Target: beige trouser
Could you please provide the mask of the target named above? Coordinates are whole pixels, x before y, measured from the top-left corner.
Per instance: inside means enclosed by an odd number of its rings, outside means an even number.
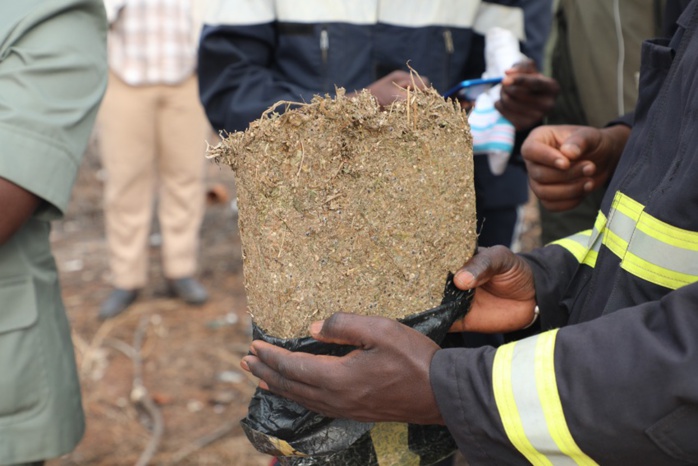
[[[191,276],[196,272],[199,241],[199,233],[204,211],[205,189],[204,183],[206,138],[211,132],[198,98],[197,81],[194,76],[180,85],[129,86],[111,72],[108,88],[100,110],[98,132],[103,166],[106,172],[104,207],[112,282],[115,287],[127,289],[141,288],[146,284],[148,271],[148,243],[157,193],[157,213],[163,242],[161,252],[164,277],[175,279]]]

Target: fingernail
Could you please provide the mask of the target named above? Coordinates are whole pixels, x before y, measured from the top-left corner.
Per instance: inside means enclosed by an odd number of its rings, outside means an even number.
[[[555,167],[562,170],[567,168],[566,160],[559,158],[557,159],[556,159],[554,163]]]
[[[562,144],[560,150],[574,156],[579,156],[581,152],[580,148],[577,145],[573,144]]]
[[[322,330],[322,328],[324,324],[324,320],[322,321],[318,321],[311,323],[309,331],[310,331],[311,336],[315,336],[320,334]]]
[[[586,176],[591,176],[594,174],[595,170],[595,166],[592,164],[585,164],[582,169],[582,173]]]
[[[240,362],[240,365],[242,369],[248,372],[250,372],[250,369],[248,365],[246,360],[244,359],[243,358]]]
[[[475,281],[475,277],[471,272],[463,270],[458,272],[456,276],[460,285],[468,290],[472,286]]]
[[[253,343],[249,348],[250,353],[251,353],[256,356],[257,355],[257,351]]]
[[[593,189],[593,182],[589,181],[584,184],[583,188],[585,192],[591,192]]]
[[[260,386],[258,387],[264,390],[270,391],[269,387],[267,383],[263,381],[260,381],[258,385]]]

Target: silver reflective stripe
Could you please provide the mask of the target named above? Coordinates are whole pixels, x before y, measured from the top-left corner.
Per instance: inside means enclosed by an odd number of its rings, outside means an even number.
[[[536,337],[522,340],[516,345],[512,361],[511,383],[514,388],[514,398],[520,414],[523,429],[532,446],[539,452],[547,457],[553,465],[568,466],[575,466],[576,462],[567,456],[562,454],[550,434],[538,391],[535,374],[535,356],[538,339]]]
[[[672,289],[678,288],[698,281],[698,232],[678,228],[662,221],[644,212],[644,206],[621,192],[616,192],[607,220],[600,212],[590,236],[591,247],[585,247],[584,239],[589,237],[589,232],[584,232],[553,242],[568,250],[580,263],[594,267],[601,244],[605,245],[609,250],[621,260],[621,268],[632,275],[651,283]]]
[[[650,236],[646,233],[638,229],[633,236],[628,249],[629,252],[657,266],[684,274],[698,276],[698,251],[675,247],[662,242]]]
[[[578,447],[567,425],[557,387],[554,359],[554,350],[558,330],[553,330],[516,342],[501,346],[496,352],[492,369],[492,381],[495,401],[507,436],[516,449],[533,465],[575,465],[592,466],[597,464]]]
[[[618,191],[615,196],[609,216],[609,223],[604,234],[604,245],[621,259],[621,268],[631,274],[648,282],[671,289],[675,289],[698,281],[698,233],[673,226],[654,217],[644,211],[644,206]]]

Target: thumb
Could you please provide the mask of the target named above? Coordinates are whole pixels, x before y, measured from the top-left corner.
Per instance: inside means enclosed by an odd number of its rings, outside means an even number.
[[[560,147],[560,152],[573,161],[580,159],[594,147],[599,144],[600,138],[600,133],[594,128],[585,128],[571,134],[562,144]]]
[[[515,256],[509,249],[503,246],[496,246],[488,248],[479,248],[477,252],[455,275],[453,280],[456,287],[463,290],[471,289],[481,285],[490,280],[493,276],[507,271],[513,267]]]
[[[371,331],[380,321],[389,319],[370,316],[364,316],[346,313],[336,313],[325,320],[312,323],[310,327],[310,333],[313,338],[322,342],[354,346],[364,348],[373,346],[371,336],[373,332]]]

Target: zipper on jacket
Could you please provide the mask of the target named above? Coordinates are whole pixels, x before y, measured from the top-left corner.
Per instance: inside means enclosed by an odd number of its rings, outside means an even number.
[[[443,84],[446,86],[450,86],[454,83],[449,82],[451,79],[450,72],[451,66],[452,56],[455,50],[454,45],[451,29],[444,29],[443,34],[442,32],[446,52],[445,75],[445,80],[448,81]]]
[[[454,46],[452,34],[450,29],[446,29],[443,31],[443,35],[445,47],[448,54],[451,55],[454,53]]]
[[[320,48],[322,57],[323,65],[327,65],[328,61],[329,41],[329,36],[327,28],[323,27],[320,33]]]
[[[450,29],[444,29],[443,33],[444,41],[444,47],[446,50],[446,62],[444,68],[444,86],[451,86],[453,85],[451,77],[451,63],[455,49],[453,45],[453,35]],[[435,75],[432,79],[436,79]]]
[[[324,81],[323,85],[324,87],[324,92],[329,92],[330,83],[329,82],[329,68],[328,64],[329,46],[329,35],[327,27],[323,27],[320,32],[320,40],[319,44],[320,48],[322,61],[323,65]]]

